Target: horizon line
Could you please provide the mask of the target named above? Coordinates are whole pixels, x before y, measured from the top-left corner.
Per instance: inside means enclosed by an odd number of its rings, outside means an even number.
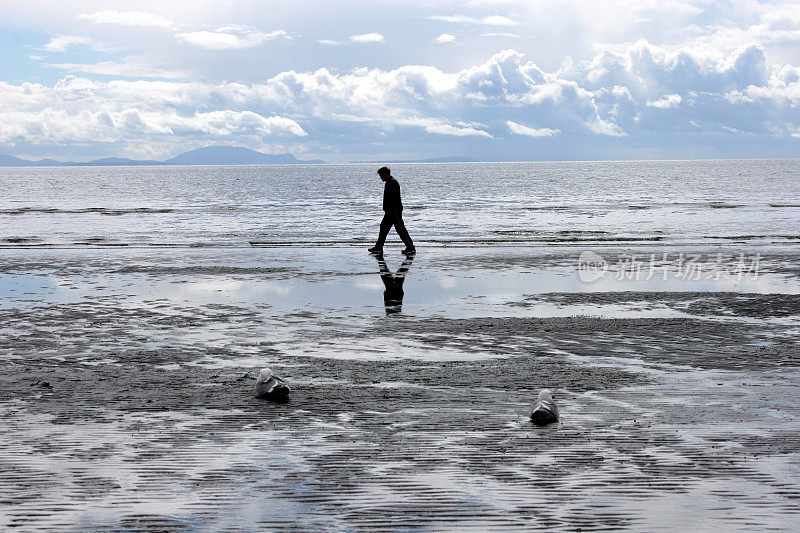
[[[712,161],[798,161],[800,157],[755,157],[708,157],[686,158],[667,158],[607,159],[542,159],[520,160],[488,160],[454,161],[390,160],[331,162],[327,161],[319,162],[314,162],[298,159],[296,163],[225,163],[171,164],[160,162],[149,164],[127,165],[123,164],[117,165],[103,164],[91,165],[92,160],[83,162],[79,161],[55,161],[62,164],[43,165],[36,168],[57,167],[91,166],[106,167],[153,167],[168,166],[172,167],[191,166],[248,166],[257,167],[261,166],[336,165],[365,165],[388,164],[420,165],[443,164],[482,164],[493,163],[512,164],[535,163],[583,163],[642,162],[649,161],[653,162]],[[27,165],[0,165],[0,168],[31,168]],[[27,160],[17,156],[11,156],[29,162],[36,163],[43,160]],[[135,162],[145,160],[130,160]]]

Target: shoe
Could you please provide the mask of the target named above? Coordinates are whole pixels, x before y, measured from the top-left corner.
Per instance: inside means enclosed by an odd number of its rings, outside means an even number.
[[[373,247],[368,249],[369,253],[375,254],[380,253],[384,252],[383,251],[382,247]]]
[[[408,248],[406,248],[401,252],[406,255],[411,255],[416,253],[416,248],[412,247]]]

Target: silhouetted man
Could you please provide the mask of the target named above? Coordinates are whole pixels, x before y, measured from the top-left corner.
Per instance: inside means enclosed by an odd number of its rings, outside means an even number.
[[[383,202],[383,209],[385,213],[380,225],[379,236],[375,246],[369,249],[370,253],[382,253],[384,243],[390,229],[393,225],[397,233],[406,247],[402,252],[405,254],[412,254],[416,251],[413,243],[405,227],[402,217],[403,206],[401,201],[400,188],[399,184],[391,174],[389,168],[383,167],[377,171],[381,179],[385,184]]]
[[[412,264],[413,254],[408,254],[397,271],[393,273],[389,270],[385,260],[381,253],[376,253],[375,256],[378,262],[380,271],[381,278],[385,286],[384,295],[384,301],[386,314],[400,313],[404,294],[403,286],[406,274]]]

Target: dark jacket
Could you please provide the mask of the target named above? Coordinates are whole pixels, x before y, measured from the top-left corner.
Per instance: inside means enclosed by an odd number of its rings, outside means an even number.
[[[400,187],[399,183],[391,176],[385,183],[383,203],[383,210],[386,212],[402,212],[403,207],[401,202]]]

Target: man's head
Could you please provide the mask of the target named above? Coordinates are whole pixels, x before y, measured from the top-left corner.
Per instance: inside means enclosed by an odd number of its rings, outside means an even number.
[[[389,179],[391,175],[390,173],[390,169],[387,167],[381,167],[377,172],[383,182]]]

